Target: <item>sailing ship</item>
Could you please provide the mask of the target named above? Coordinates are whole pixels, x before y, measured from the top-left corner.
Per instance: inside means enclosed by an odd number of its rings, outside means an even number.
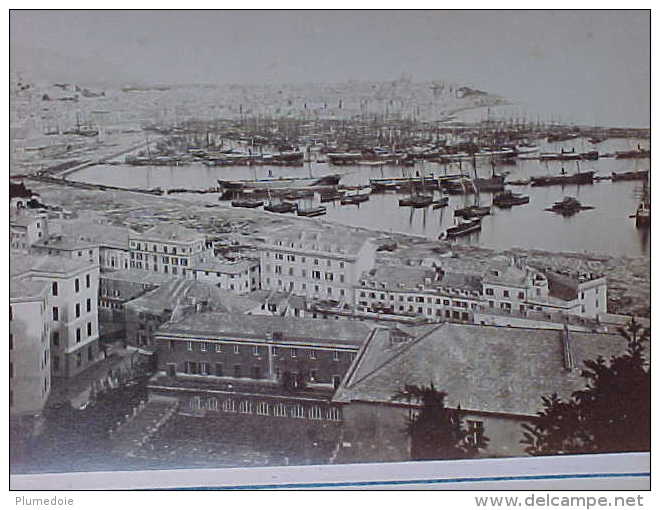
[[[639,228],[646,228],[650,227],[651,216],[650,205],[650,197],[648,191],[648,181],[645,181],[643,186],[639,204],[635,213],[636,227]]]
[[[648,170],[640,170],[638,171],[632,171],[620,173],[612,172],[611,177],[611,181],[619,181],[642,180],[647,180],[649,172]]]
[[[578,184],[592,184],[594,181],[594,177],[595,171],[580,172],[579,163],[578,164],[578,170],[576,174],[567,175],[563,167],[561,175],[549,175],[537,177],[531,177],[531,186],[544,186],[555,185]]]

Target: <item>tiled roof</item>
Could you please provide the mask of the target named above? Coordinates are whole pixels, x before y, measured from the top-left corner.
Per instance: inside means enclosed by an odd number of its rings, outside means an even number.
[[[241,315],[217,313],[203,313],[190,316],[177,323],[169,323],[161,327],[157,333],[166,334],[201,335],[207,338],[230,336],[259,339],[265,339],[275,332],[281,332],[285,341],[300,343],[319,342],[358,347],[365,341],[371,330],[367,325],[355,321],[315,319],[295,319],[273,316]]]
[[[142,269],[132,268],[120,269],[122,270],[104,272],[100,274],[100,278],[106,280],[122,281],[143,284],[160,285],[179,278],[159,272]]]
[[[612,335],[570,332],[573,355],[579,370],[565,371],[561,331],[469,325],[447,323],[434,327],[430,333],[421,332],[415,340],[390,347],[389,336],[385,330],[378,331],[362,349],[344,384],[338,390],[335,400],[346,403],[355,400],[387,403],[391,401],[391,397],[406,384],[426,385],[433,383],[437,389],[447,392],[448,406],[478,411],[525,415],[534,415],[541,407],[541,396],[556,392],[563,397],[568,397],[573,391],[584,388],[586,382],[580,376],[581,361],[603,355],[606,359],[612,354],[620,354],[625,348],[625,343],[620,336]]]
[[[51,220],[52,224],[60,228],[62,233],[68,236],[74,236],[79,239],[84,239],[96,242],[98,244],[128,250],[128,243],[129,235],[135,234],[130,228],[81,219],[75,219],[73,220]]]
[[[274,244],[280,241],[282,242],[282,248],[301,249],[314,251],[335,253],[339,255],[344,254],[357,254],[367,240],[373,237],[373,234],[365,232],[351,230],[347,231],[343,228],[340,233],[336,229],[329,226],[321,226],[310,229],[308,225],[304,227],[289,227],[274,232],[270,234],[269,241]]]
[[[429,268],[418,266],[390,265],[382,266],[377,266],[370,270],[363,272],[360,276],[360,280],[366,280],[367,282],[386,283],[388,289],[405,288],[413,288],[418,284],[423,284],[426,278],[434,279],[435,271]]]
[[[203,254],[193,258],[190,265],[192,270],[199,270],[217,272],[228,274],[239,274],[248,270],[251,264],[248,260],[242,260],[234,262],[232,261],[219,259],[209,254]]]

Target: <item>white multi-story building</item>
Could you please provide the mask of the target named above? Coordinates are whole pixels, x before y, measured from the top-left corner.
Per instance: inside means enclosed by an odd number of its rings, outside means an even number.
[[[10,217],[10,247],[14,250],[29,251],[34,244],[43,241],[48,235],[48,223],[47,216],[42,213],[35,213],[23,208],[17,208],[15,214]]]
[[[28,276],[11,278],[10,285],[9,329],[9,402],[12,431],[20,434],[31,435],[39,424],[39,416],[43,409],[51,389],[50,331],[49,308],[49,282],[34,279]]]
[[[259,271],[260,267],[259,260],[251,259],[247,258],[234,261],[218,259],[209,252],[194,256],[191,264],[190,277],[195,280],[202,281],[239,294],[245,294],[259,289],[260,279]]]
[[[376,246],[370,236],[361,232],[353,231],[350,236],[340,235],[330,228],[326,227],[315,230],[303,229],[288,229],[277,232],[267,238],[261,249],[261,284],[263,289],[288,292],[314,299],[350,303],[354,303],[354,287],[363,272],[373,267],[375,259]]]
[[[195,256],[204,252],[206,247],[206,239],[204,235],[176,224],[162,223],[142,233],[130,233],[129,238],[130,266],[135,268],[170,274],[176,277],[191,278],[192,261]]]
[[[59,256],[38,256],[13,253],[10,257],[10,272],[12,277],[30,277],[36,281],[46,281],[49,285],[48,303],[49,309],[47,313],[51,326],[51,338],[50,347],[52,376],[57,377],[72,377],[94,363],[98,354],[98,301],[99,267],[95,260],[91,261],[83,257],[71,259]]]

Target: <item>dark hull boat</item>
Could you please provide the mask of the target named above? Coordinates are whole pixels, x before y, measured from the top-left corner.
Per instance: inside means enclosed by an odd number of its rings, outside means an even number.
[[[297,213],[298,216],[303,216],[312,217],[316,216],[325,215],[327,211],[325,206],[316,206],[314,207],[302,208],[298,208]]]
[[[494,175],[490,178],[477,178],[473,181],[475,186],[480,192],[485,191],[503,191],[505,186],[504,184],[505,178],[503,175]]]
[[[218,180],[219,185],[226,189],[286,189],[307,187],[314,186],[334,186],[339,183],[341,176],[337,174],[331,174],[320,177],[310,177],[306,178],[292,177],[286,177],[246,180],[237,180],[233,181],[223,180]]]
[[[463,208],[457,209],[453,212],[455,217],[471,218],[485,216],[490,214],[490,207],[469,206]]]
[[[232,207],[254,208],[262,206],[264,203],[264,201],[252,199],[239,199],[231,201]]]
[[[369,194],[363,193],[362,194],[348,195],[344,196],[341,200],[341,205],[357,204],[368,201],[370,198]]]
[[[582,210],[593,209],[593,206],[584,206],[576,199],[572,197],[566,197],[562,200],[557,202],[550,208],[545,210],[561,214],[564,216],[571,216]]]
[[[593,184],[595,171],[588,171],[586,172],[578,173],[570,175],[559,175],[555,176],[551,175],[531,178],[531,186],[545,186],[556,185],[579,184]]]
[[[520,194],[514,193],[510,191],[506,191],[498,194],[493,198],[493,205],[503,208],[508,208],[517,205],[523,205],[529,203],[529,196],[524,196]]]
[[[409,197],[400,199],[399,202],[399,206],[406,206],[418,208],[430,206],[433,202],[433,197],[429,195],[414,195]]]
[[[321,192],[320,195],[320,201],[323,202],[329,202],[339,200],[344,197],[344,193],[337,191],[332,191],[328,192]]]
[[[288,202],[280,202],[278,203],[270,203],[264,206],[264,210],[266,211],[278,213],[286,213],[295,212],[298,208],[297,204]]]
[[[642,180],[646,180],[648,177],[648,170],[643,170],[639,171],[631,171],[622,173],[618,173],[612,172],[611,177],[612,181],[619,181]]]
[[[433,209],[437,209],[448,206],[449,202],[449,197],[447,196],[442,196],[441,198],[433,201]]]
[[[465,221],[455,226],[448,228],[440,237],[440,239],[451,239],[463,236],[468,235],[473,232],[480,231],[481,229],[481,218]]]

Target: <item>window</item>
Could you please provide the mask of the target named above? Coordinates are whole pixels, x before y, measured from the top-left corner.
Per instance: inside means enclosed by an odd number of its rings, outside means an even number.
[[[259,356],[260,354],[260,347],[258,346],[254,346],[253,349],[253,355],[255,356]]]
[[[309,410],[309,418],[313,420],[320,420],[322,419],[322,415],[321,408],[318,406],[311,406]]]
[[[269,408],[268,403],[264,402],[258,402],[256,408],[256,414],[258,415],[262,415],[266,416],[269,415]]]
[[[60,340],[60,335],[58,331],[54,331],[52,335],[52,340],[53,346],[59,346]]]
[[[203,363],[200,363],[200,371],[201,375],[208,375],[210,374],[210,370],[209,363],[205,362],[201,362]]]
[[[316,355],[316,351],[312,349],[309,352],[309,358],[312,359],[317,359]]]
[[[241,378],[241,366],[239,365],[234,365],[234,377],[237,378]]]
[[[485,294],[491,296],[494,295],[494,292],[492,288],[486,288],[485,292],[487,293]]]
[[[240,352],[240,350],[239,345],[235,345],[234,344],[233,349],[234,354],[239,354]]]
[[[216,363],[215,366],[215,375],[219,377],[222,377],[223,375],[223,365],[220,363]]]
[[[522,292],[518,292],[518,299],[524,299],[524,292],[520,291]]]
[[[216,398],[214,397],[213,397],[208,400],[208,409],[210,410],[217,411],[218,407],[218,403]]]
[[[93,323],[89,322],[87,324],[87,335],[88,337],[92,336],[92,324]]]
[[[291,358],[296,358],[297,356],[297,349],[295,348],[291,348],[290,353],[291,351]]]
[[[80,328],[76,328],[76,341],[78,344],[81,340],[81,330]]]
[[[328,420],[335,421],[340,421],[341,419],[341,414],[339,408],[333,407],[331,407],[327,409],[326,416]]]
[[[340,352],[338,351],[334,351],[333,354],[333,360],[335,361],[339,361],[340,359]]]
[[[310,381],[315,382],[317,378],[317,370],[313,369],[311,370],[310,371]]]
[[[200,347],[200,351],[205,352],[207,351],[207,343],[205,342],[201,342]]]
[[[286,406],[282,403],[280,403],[273,406],[273,415],[279,417],[286,417]]]
[[[503,293],[503,297],[509,297],[509,292],[508,290],[504,290]]]
[[[86,287],[89,288],[91,287],[91,277],[88,273],[86,276]]]
[[[80,352],[79,351],[76,355],[76,366],[79,367],[81,366],[82,362],[82,353]]]
[[[80,283],[78,278],[76,278],[74,282],[75,292],[79,292],[80,288]]]
[[[79,318],[80,316],[80,304],[78,303],[76,303],[75,308],[75,314],[76,318]]]
[[[57,282],[53,282],[52,285],[52,295],[54,296],[58,296],[58,284]]]
[[[187,351],[193,351],[193,342],[191,341],[187,341]]]
[[[295,405],[291,406],[291,417],[294,418],[304,418],[305,416],[304,408],[302,405],[298,404],[299,405]]]
[[[239,413],[245,414],[249,414],[252,413],[252,407],[251,402],[246,400],[247,401],[241,401],[239,404]]]
[[[474,446],[478,445],[483,439],[484,429],[484,425],[482,421],[467,420],[468,430],[468,434],[467,439],[468,443]]]
[[[235,401],[231,399],[228,399],[224,401],[223,402],[222,408],[224,412],[236,412]]]
[[[341,376],[337,375],[333,375],[332,378],[333,387],[336,389],[337,388],[338,388],[341,382]]]
[[[86,303],[86,310],[87,312],[91,312],[91,299],[89,298],[87,298]]]
[[[218,353],[222,352],[222,344],[217,343],[216,345],[215,343],[215,352]]]
[[[54,306],[52,309],[52,313],[53,321],[58,321],[59,319],[59,310],[57,306]]]

